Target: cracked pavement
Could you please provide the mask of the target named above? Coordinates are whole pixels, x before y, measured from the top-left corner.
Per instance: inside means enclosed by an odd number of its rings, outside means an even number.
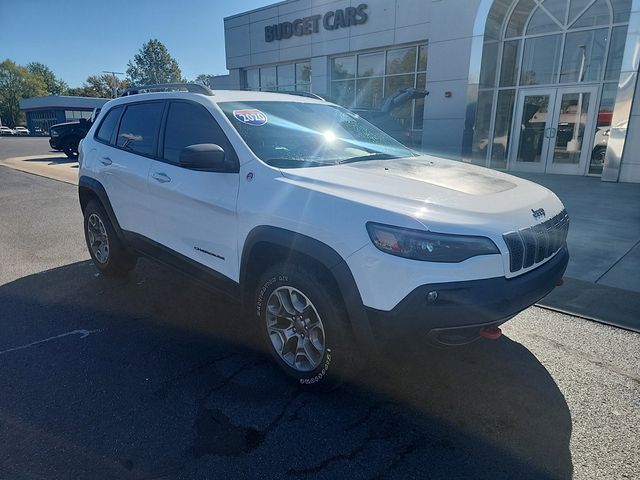
[[[0,444],[0,479],[67,478],[113,479],[318,478],[386,479],[539,478],[640,478],[640,366],[640,335],[533,307],[505,325],[501,340],[478,342],[467,348],[444,350],[424,349],[419,345],[375,357],[357,379],[329,394],[307,394],[288,382],[258,349],[251,328],[236,307],[178,274],[143,260],[128,280],[111,280],[100,276],[87,259],[75,187],[0,167]]]

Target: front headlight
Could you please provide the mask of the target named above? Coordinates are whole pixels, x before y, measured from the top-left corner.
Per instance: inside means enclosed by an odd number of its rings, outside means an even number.
[[[59,135],[58,131],[54,130],[50,130],[50,135],[51,137],[55,137],[59,136]]]
[[[458,263],[475,256],[494,254],[499,254],[498,248],[489,238],[477,236],[453,235],[416,230],[368,222],[366,226],[370,237],[373,243],[379,250],[393,255],[416,260],[435,262]]]

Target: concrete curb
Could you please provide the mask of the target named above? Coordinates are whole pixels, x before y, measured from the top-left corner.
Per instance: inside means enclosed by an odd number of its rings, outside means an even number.
[[[0,161],[0,165],[6,166],[15,170],[74,185],[78,185],[78,163],[64,156],[64,154],[55,154],[47,153],[47,154],[8,158]]]

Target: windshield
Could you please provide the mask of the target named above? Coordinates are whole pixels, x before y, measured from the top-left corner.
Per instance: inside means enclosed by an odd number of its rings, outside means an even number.
[[[416,156],[413,152],[380,130],[346,109],[334,105],[296,102],[279,102],[257,101],[255,102],[225,102],[218,104],[232,124],[256,156],[269,165],[282,168],[294,168],[333,165],[343,163],[371,160],[380,160]]]

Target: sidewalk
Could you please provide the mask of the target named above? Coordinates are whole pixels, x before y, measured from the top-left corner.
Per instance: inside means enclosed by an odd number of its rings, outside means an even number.
[[[518,174],[523,178],[539,183],[554,191],[565,204],[571,220],[568,242],[571,259],[565,275],[567,281],[563,287],[558,288],[542,301],[541,305],[611,324],[640,331],[640,184],[602,182],[600,178],[541,174]]]

